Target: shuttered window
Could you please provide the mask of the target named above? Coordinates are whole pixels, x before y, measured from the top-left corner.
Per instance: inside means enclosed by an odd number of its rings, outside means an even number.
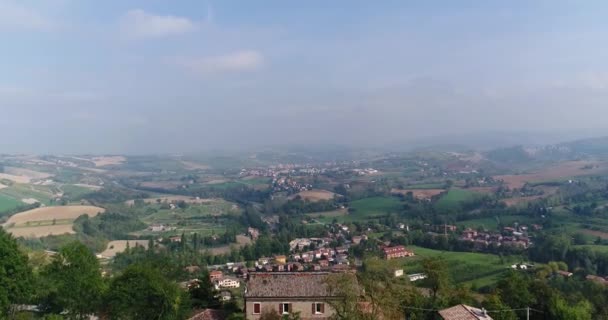
[[[253,306],[253,314],[260,314],[261,312],[261,304],[259,303],[254,303]]]
[[[312,306],[312,313],[315,314],[324,314],[324,303],[313,303]]]

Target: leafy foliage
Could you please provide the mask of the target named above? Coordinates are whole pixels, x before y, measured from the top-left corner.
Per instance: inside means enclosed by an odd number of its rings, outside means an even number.
[[[100,305],[105,286],[101,277],[100,266],[97,259],[88,248],[79,242],[72,242],[61,249],[49,265],[44,268],[41,275],[44,280],[40,282],[41,288],[42,305],[45,310],[58,314],[64,311],[68,313],[69,318],[78,319],[83,319],[99,310]]]
[[[32,272],[28,264],[28,260],[27,255],[20,251],[16,242],[11,235],[0,228],[0,318],[4,315],[11,313],[11,304],[27,303],[32,293],[33,287],[33,277]]]
[[[112,280],[106,299],[107,312],[112,319],[140,319],[161,320],[180,319],[183,315],[183,308],[186,303],[184,295],[175,284],[170,282],[158,271],[153,267],[142,265],[131,265],[122,274]]]

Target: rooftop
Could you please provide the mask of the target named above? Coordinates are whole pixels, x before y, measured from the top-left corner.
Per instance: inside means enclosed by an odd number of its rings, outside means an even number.
[[[325,297],[329,296],[326,280],[329,274],[326,272],[257,272],[250,273],[245,297],[270,298],[279,298],[284,297],[288,298],[305,297]]]
[[[493,320],[484,310],[472,307],[464,304],[461,304],[445,309],[439,311],[440,316],[445,320]]]
[[[190,318],[187,320],[222,320],[226,319],[226,315],[224,311],[223,310],[207,309],[206,309],[201,311],[195,312],[195,314]]]

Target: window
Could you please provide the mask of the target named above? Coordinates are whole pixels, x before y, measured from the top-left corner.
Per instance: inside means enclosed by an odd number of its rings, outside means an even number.
[[[253,314],[260,314],[261,312],[261,304],[259,303],[254,303],[253,306]]]
[[[323,314],[324,312],[324,303],[313,303],[312,308],[313,306],[313,314]]]
[[[290,303],[282,303],[280,306],[280,310],[282,314],[289,314],[291,305]]]

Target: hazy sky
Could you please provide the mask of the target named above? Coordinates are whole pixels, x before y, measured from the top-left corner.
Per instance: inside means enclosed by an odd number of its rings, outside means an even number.
[[[0,1],[0,152],[78,152],[107,153],[194,152],[220,146],[235,147],[295,143],[369,144],[410,140],[420,137],[490,131],[602,129],[608,124],[608,4],[604,1],[296,1],[112,0],[96,1],[66,0]]]

